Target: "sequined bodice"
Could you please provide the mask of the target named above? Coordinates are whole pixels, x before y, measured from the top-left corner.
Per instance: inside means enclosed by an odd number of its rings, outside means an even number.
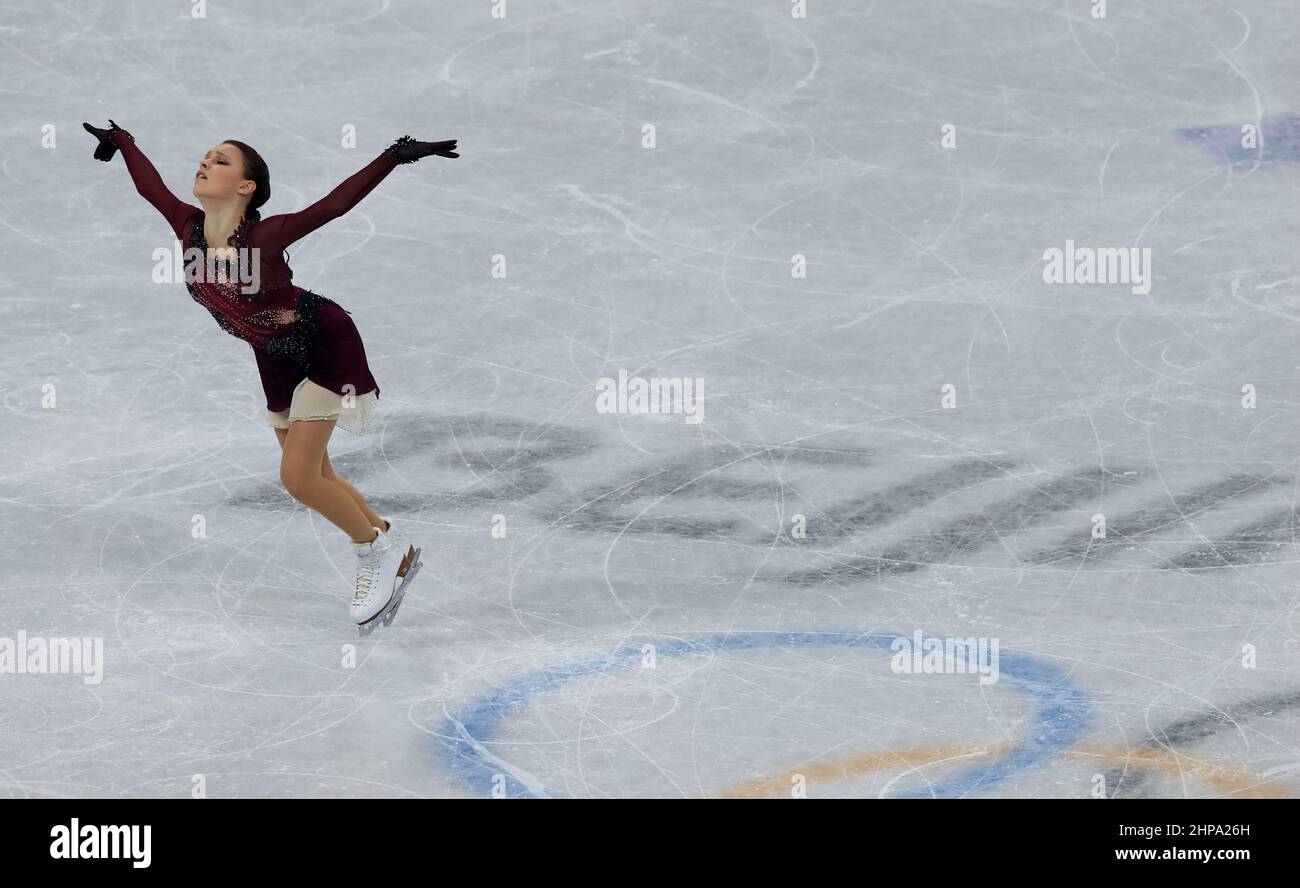
[[[258,293],[244,293],[239,285],[242,280],[241,272],[246,270],[243,264],[248,255],[248,233],[254,223],[244,218],[228,238],[229,246],[224,248],[233,251],[233,256],[216,256],[207,241],[203,229],[204,213],[196,215],[190,247],[200,250],[201,260],[217,269],[219,276],[216,281],[210,282],[234,291],[231,295],[236,295],[246,298],[254,298]]]
[[[261,287],[254,293],[245,292],[247,263],[259,259],[252,250],[250,233],[254,223],[244,218],[229,238],[229,247],[235,250],[234,257],[213,257],[203,231],[204,213],[195,215],[188,248],[200,251],[191,261],[199,264],[207,256],[207,266],[195,270],[196,280],[186,279],[186,285],[193,299],[206,307],[225,331],[258,347],[284,351],[290,347],[287,341],[295,337],[299,319],[297,308],[299,291],[295,286]],[[216,273],[210,280],[208,270]]]

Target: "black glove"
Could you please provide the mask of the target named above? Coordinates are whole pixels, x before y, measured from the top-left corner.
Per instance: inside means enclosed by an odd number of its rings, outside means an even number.
[[[406,134],[398,139],[387,149],[394,157],[397,163],[401,164],[414,162],[426,156],[435,155],[452,158],[458,158],[460,154],[456,153],[457,139],[435,142],[416,141]]]
[[[110,129],[102,129],[92,126],[88,123],[83,123],[84,128],[98,139],[99,143],[93,155],[95,159],[106,162],[111,161],[118,149],[114,139],[114,132],[124,132],[110,119]]]

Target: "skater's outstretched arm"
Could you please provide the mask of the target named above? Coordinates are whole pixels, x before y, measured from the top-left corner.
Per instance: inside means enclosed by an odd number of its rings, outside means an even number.
[[[181,201],[166,187],[154,166],[138,147],[130,133],[120,128],[110,119],[110,129],[100,129],[83,122],[83,127],[101,142],[94,154],[95,159],[107,162],[120,150],[138,192],[156,208],[165,218],[178,238],[184,240],[184,227],[190,217],[200,212],[199,208]]]
[[[266,243],[284,247],[298,240],[332,220],[341,216],[355,206],[367,195],[399,164],[409,163],[433,154],[452,158],[460,156],[455,152],[456,140],[437,142],[418,142],[404,135],[362,169],[344,181],[324,197],[301,211],[273,216],[261,221],[258,227],[258,237]]]

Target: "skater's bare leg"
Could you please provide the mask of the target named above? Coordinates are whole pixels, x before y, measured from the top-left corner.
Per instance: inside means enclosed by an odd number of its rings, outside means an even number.
[[[388,525],[370,506],[355,488],[333,470],[327,452],[322,454],[321,471],[322,477],[341,485],[353,499],[366,517],[372,522],[372,526],[388,531]],[[275,431],[280,444],[283,449],[287,434],[286,430],[276,428]]]
[[[354,488],[350,483],[333,471],[327,452],[322,457],[321,473],[324,478],[341,486],[353,499],[357,505],[373,526],[384,530],[388,529],[387,524],[370,506],[365,500],[361,493]]]
[[[348,535],[354,543],[371,542],[375,537],[374,524],[344,487],[332,480],[324,478],[322,471],[323,458],[336,421],[332,420],[293,421],[284,436],[280,476],[286,491],[297,500],[320,514]]]

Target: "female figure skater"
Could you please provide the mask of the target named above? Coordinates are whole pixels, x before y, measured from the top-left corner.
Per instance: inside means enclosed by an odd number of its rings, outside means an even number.
[[[325,449],[336,424],[358,435],[368,426],[380,390],[368,367],[361,338],[348,312],[333,301],[292,284],[291,271],[282,255],[286,247],[352,208],[397,166],[431,155],[456,158],[456,140],[424,143],[403,135],[371,162],[307,209],[260,219],[259,209],[270,197],[269,169],[258,153],[243,142],[228,139],[208,151],[199,164],[192,191],[202,208],[182,202],[167,189],[154,166],[135,144],[133,137],[110,120],[109,130],[82,124],[99,142],[93,157],[108,163],[120,149],[138,192],[162,214],[186,250],[186,285],[193,299],[205,307],[223,329],[252,346],[267,401],[268,416],[282,447],[280,477],[287,493],[349,534],[359,561],[351,615],[365,636],[380,622],[391,623],[408,583],[420,566],[419,552],[390,521],[377,515],[357,490],[333,471]]]

